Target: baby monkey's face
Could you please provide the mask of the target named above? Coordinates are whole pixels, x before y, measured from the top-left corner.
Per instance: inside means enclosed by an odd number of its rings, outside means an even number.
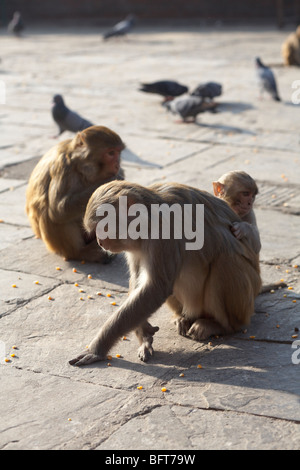
[[[243,218],[244,217],[252,210],[254,201],[255,201],[255,195],[253,192],[249,191],[242,191],[238,192],[236,197],[234,201],[232,202],[231,206],[234,211],[241,217]]]

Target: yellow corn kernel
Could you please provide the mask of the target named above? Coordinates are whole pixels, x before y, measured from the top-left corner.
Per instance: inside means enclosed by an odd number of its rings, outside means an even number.
[[[292,266],[294,267],[292,268],[298,268],[298,265],[296,264]]]
[[[167,390],[167,388],[166,387],[162,387],[161,390],[162,392],[166,392]]]
[[[85,299],[82,297],[80,297],[79,300],[83,301]]]
[[[8,362],[9,364],[10,360],[9,358],[5,358],[4,360],[7,364]]]
[[[284,279],[280,279],[280,282],[284,282]]]
[[[288,269],[286,269],[285,272],[288,273],[291,271]]]
[[[77,269],[75,268],[73,268],[73,272],[76,273],[77,273]]]
[[[293,288],[294,287],[290,286],[289,285],[288,290],[293,290]]]
[[[70,418],[68,418],[68,421],[72,421],[72,419]]]
[[[48,296],[48,300],[50,300],[50,301],[54,299],[50,296]]]
[[[109,293],[105,295],[108,297],[111,297],[111,294]]]
[[[37,280],[33,282],[37,285],[39,284],[39,281],[38,282]]]
[[[79,285],[77,282],[73,285],[76,287],[80,286]]]
[[[294,300],[292,300],[292,303],[296,303],[297,302],[294,298]]]
[[[118,358],[121,358],[122,357],[121,354],[116,354],[117,359]]]
[[[114,305],[115,307],[116,303],[114,300],[112,303],[111,301],[111,305]]]
[[[92,275],[90,273],[88,276],[88,279],[92,279]]]
[[[142,390],[143,388],[143,386],[137,386],[138,391],[139,390]]]
[[[255,336],[249,336],[250,339],[255,339]]]
[[[295,339],[298,338],[298,335],[297,334],[295,335],[290,336],[293,338],[291,339]]]
[[[127,338],[126,336],[122,336],[124,337],[122,338],[124,341],[128,339]]]
[[[180,373],[182,374],[179,374],[179,377],[184,377],[184,373]]]
[[[199,365],[198,363],[197,368],[202,369],[202,365],[200,363]]]
[[[12,284],[12,287],[15,288],[17,287],[16,284]]]
[[[61,270],[61,267],[56,267],[56,270],[59,271]]]
[[[17,349],[17,347],[18,346],[14,345],[13,344],[12,349]]]
[[[79,289],[79,292],[82,293],[85,291],[83,289]]]
[[[89,294],[87,298],[89,299],[93,299],[94,298],[90,295]]]
[[[13,353],[9,355],[14,358],[15,356],[15,354]]]

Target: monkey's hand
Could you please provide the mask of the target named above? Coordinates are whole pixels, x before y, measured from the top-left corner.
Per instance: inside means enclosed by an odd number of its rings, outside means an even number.
[[[236,238],[240,240],[241,239],[245,236],[246,236],[246,232],[244,229],[244,223],[242,222],[234,222],[231,227],[231,230],[233,234]]]
[[[103,360],[105,359],[105,355],[101,354],[97,351],[96,344],[91,343],[91,345],[83,352],[73,359],[69,361],[69,364],[72,365],[79,366],[86,365]]]

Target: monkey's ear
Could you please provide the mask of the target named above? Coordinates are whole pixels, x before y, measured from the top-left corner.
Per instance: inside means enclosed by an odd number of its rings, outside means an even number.
[[[224,193],[224,191],[225,185],[219,182],[214,182],[212,183],[213,185],[214,195],[218,197],[221,197]]]
[[[86,143],[84,139],[83,134],[82,132],[78,132],[74,138],[74,148],[81,147]]]

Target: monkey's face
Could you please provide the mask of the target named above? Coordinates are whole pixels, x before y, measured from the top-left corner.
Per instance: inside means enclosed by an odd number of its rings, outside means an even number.
[[[255,199],[255,195],[250,191],[243,191],[239,192],[234,200],[231,205],[232,209],[241,217],[244,217],[252,210],[254,201]]]
[[[84,158],[80,162],[80,166],[79,170],[81,174],[83,174],[87,181],[91,183],[100,182],[115,177],[118,173],[120,169],[120,156],[121,150],[114,148],[116,149],[107,149],[106,151],[96,152],[91,152]]]

